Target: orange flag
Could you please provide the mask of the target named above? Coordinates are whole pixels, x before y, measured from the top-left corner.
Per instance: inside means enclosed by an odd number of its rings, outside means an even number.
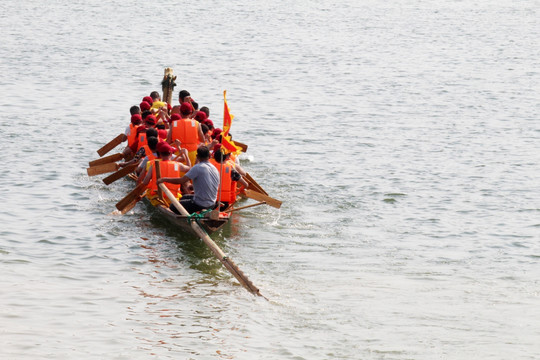
[[[232,124],[232,121],[234,117],[232,114],[230,114],[226,98],[226,90],[223,91],[224,99],[224,104],[223,125],[223,134],[222,132],[223,137],[227,136],[229,132],[230,128]]]

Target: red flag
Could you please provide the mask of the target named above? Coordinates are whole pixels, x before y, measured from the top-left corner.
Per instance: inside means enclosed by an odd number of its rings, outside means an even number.
[[[223,135],[224,137],[228,135],[230,128],[232,124],[232,119],[235,117],[231,114],[230,114],[226,98],[226,91],[225,89],[223,93],[224,97],[224,104],[223,125]]]

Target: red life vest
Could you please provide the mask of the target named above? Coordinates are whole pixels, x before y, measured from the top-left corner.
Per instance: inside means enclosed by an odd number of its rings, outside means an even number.
[[[198,130],[199,124],[196,120],[192,119],[179,119],[181,120],[176,120],[171,123],[171,142],[173,142],[177,139],[179,139],[181,143],[181,147],[185,148],[189,151],[196,151],[199,143]]]
[[[220,174],[220,188],[218,191],[218,198],[222,202],[226,202],[232,205],[236,200],[236,182],[232,181],[231,174],[232,170],[234,169],[228,161],[222,164],[214,160],[216,159],[210,159],[210,161],[217,169]],[[219,193],[221,190],[221,198]]]
[[[175,161],[170,160],[166,161],[160,161],[160,167],[161,177],[180,177],[180,170],[179,163]],[[156,165],[155,167],[156,158],[149,163],[153,166],[152,173],[152,177],[148,185],[148,189],[150,189],[151,194],[157,194],[157,189],[158,189],[156,181]],[[180,193],[181,184],[164,183],[168,189],[172,192],[175,197]]]

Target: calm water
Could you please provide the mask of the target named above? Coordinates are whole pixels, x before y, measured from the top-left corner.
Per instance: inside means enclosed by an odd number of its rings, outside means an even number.
[[[201,1],[196,3],[115,1],[50,1],[8,0],[0,3],[0,90],[2,150],[6,157],[0,176],[0,290],[0,357],[7,359],[540,359],[540,119],[539,1],[396,1],[349,1],[249,2]],[[129,120],[128,108],[159,87],[164,67],[172,67],[178,76],[176,91],[186,87],[200,104],[210,106],[213,121],[222,122],[222,91],[226,89],[234,121],[231,133],[250,146],[241,163],[272,196],[285,202],[281,210],[259,207],[237,213],[229,227],[212,236],[271,301],[255,298],[238,285],[197,239],[181,236],[141,203],[125,217],[110,215],[116,203],[133,185],[123,180],[106,187],[99,177],[89,178],[84,168],[98,155],[94,151],[124,129]]]

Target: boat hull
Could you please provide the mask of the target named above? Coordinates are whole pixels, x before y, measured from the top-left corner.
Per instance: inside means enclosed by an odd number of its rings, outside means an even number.
[[[198,223],[209,235],[221,229],[229,220],[229,216],[221,213],[219,219],[215,220],[208,217],[199,218],[198,220],[195,220],[186,216],[177,214],[172,211],[168,208],[162,205],[154,206],[145,198],[145,203],[154,208],[163,218],[183,232],[188,233],[194,236],[199,237],[192,227],[191,221],[197,221]]]

